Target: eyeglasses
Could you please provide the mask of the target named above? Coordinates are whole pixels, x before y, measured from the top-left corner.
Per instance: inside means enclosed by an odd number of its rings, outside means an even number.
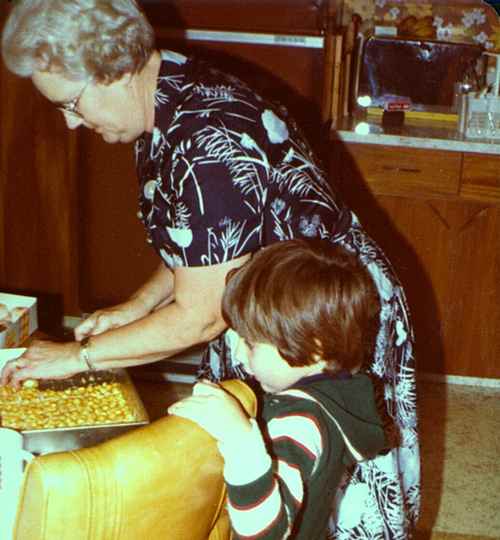
[[[80,99],[82,98],[83,94],[89,85],[91,81],[90,79],[85,85],[77,96],[71,100],[58,106],[58,109],[64,113],[69,113],[80,118],[83,118],[80,112],[78,111]]]

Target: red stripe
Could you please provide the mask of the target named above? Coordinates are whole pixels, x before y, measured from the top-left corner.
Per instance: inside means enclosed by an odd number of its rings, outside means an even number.
[[[324,447],[323,440],[323,434],[320,428],[320,425],[315,417],[307,413],[300,413],[298,414],[290,414],[279,416],[277,416],[270,421],[273,422],[278,421],[286,419],[304,418],[313,422],[317,429],[320,436],[321,446],[321,451]],[[296,439],[289,435],[282,435],[276,438],[271,439],[276,442],[283,440],[288,440],[303,450],[305,454],[313,460],[315,460],[317,456],[310,451],[307,447],[302,444],[302,442]]]

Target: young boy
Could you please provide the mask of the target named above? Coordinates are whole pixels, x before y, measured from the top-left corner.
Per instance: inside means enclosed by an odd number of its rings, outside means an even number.
[[[384,434],[376,409],[371,380],[360,370],[373,352],[379,309],[378,295],[369,274],[342,248],[325,241],[292,240],[275,244],[260,251],[242,268],[231,275],[224,293],[222,311],[229,327],[228,338],[235,353],[247,372],[257,380],[264,391],[258,421],[248,419],[237,402],[216,384],[199,382],[194,388],[193,395],[171,406],[169,412],[195,421],[216,439],[225,462],[224,475],[228,490],[228,508],[235,538],[324,540],[335,494],[344,471],[357,461],[373,457],[384,447]]]

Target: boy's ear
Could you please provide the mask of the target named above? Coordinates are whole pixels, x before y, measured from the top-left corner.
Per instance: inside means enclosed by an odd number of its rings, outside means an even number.
[[[315,337],[313,340],[313,342],[315,346],[315,351],[312,356],[313,359],[317,362],[323,360],[324,352],[322,343],[319,338]]]
[[[319,354],[315,353],[312,356],[313,359],[316,364],[323,362],[325,362],[326,363],[323,358]]]

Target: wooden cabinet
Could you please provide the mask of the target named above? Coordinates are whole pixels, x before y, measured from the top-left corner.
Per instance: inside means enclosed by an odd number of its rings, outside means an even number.
[[[166,27],[189,28],[202,28],[216,30],[225,30],[230,29],[234,31],[271,32],[309,34],[312,30],[318,33],[327,26],[329,13],[339,3],[333,0],[197,0],[142,0],[141,4],[150,19],[160,26]]]
[[[463,167],[460,188],[460,197],[463,199],[479,201],[480,202],[500,204],[500,156],[487,156],[479,154],[465,154],[463,158]]]
[[[81,188],[78,209],[81,220],[80,226],[79,251],[81,270],[79,284],[79,298],[81,311],[90,312],[99,307],[120,302],[145,282],[160,262],[158,257],[150,245],[146,243],[146,234],[143,224],[138,218],[138,182],[136,177],[133,145],[108,145],[99,137],[88,131],[82,131],[80,138],[78,164],[78,175]]]
[[[500,226],[500,206],[498,196],[500,181],[500,156],[358,144],[345,144],[338,142],[333,149],[331,168],[340,190],[372,236],[378,241],[393,263],[406,289],[416,330],[419,370],[429,372],[478,377],[500,377]]]

